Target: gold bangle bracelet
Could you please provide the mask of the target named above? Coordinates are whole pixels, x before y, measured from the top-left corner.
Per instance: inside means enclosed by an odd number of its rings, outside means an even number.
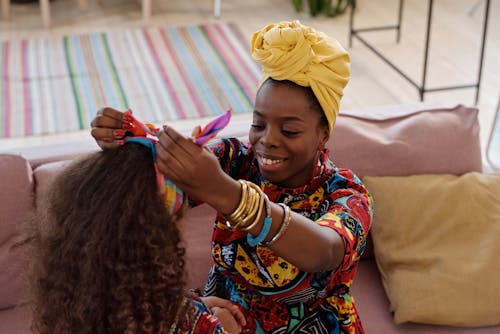
[[[260,221],[266,208],[268,203],[265,198],[266,197],[262,189],[257,185],[249,181],[243,180],[237,180],[241,184],[242,194],[240,200],[236,209],[231,214],[222,216],[226,219],[226,225],[231,229],[238,229],[242,231],[248,231],[257,225]]]
[[[233,230],[235,227],[235,221],[236,225],[240,222],[242,217],[244,217],[246,211],[248,206],[249,196],[249,192],[250,190],[246,182],[242,180],[237,180],[241,185],[241,189],[242,191],[239,203],[237,207],[232,213],[227,215],[222,215],[226,221],[226,226]]]
[[[245,224],[238,228],[242,231],[249,231],[259,223],[265,208],[265,194],[262,192],[257,195],[259,199],[259,201],[256,214],[253,216],[249,216],[245,218]]]
[[[260,193],[255,189],[251,187],[248,188],[251,189],[252,193],[252,197],[253,199],[250,206],[248,214],[241,220],[241,224],[238,225],[238,229],[242,230],[246,230],[251,227],[252,223],[255,219],[255,217],[259,215],[262,207],[262,201]]]
[[[247,188],[248,193],[247,200],[243,209],[238,215],[232,215],[231,220],[233,224],[233,228],[238,229],[246,224],[247,224],[245,218],[248,217],[251,212],[256,205],[258,199],[255,194],[255,191],[249,187],[247,187]]]
[[[288,228],[291,221],[291,209],[286,205],[282,203],[277,204],[283,208],[283,217],[282,222],[278,231],[274,237],[269,241],[263,243],[264,246],[268,247],[275,243],[276,241],[282,237]]]
[[[247,205],[248,193],[248,185],[244,182],[242,182],[242,180],[237,181],[241,184],[241,194],[240,201],[236,209],[230,214],[225,217],[227,220],[232,221],[239,217],[244,211]]]
[[[238,229],[249,224],[249,222],[255,214],[255,212],[258,208],[259,197],[257,192],[253,188],[249,187],[247,181],[239,181],[244,183],[247,188],[248,194],[248,198],[242,211],[237,215],[232,215],[231,220],[233,228]]]
[[[241,229],[239,230],[247,231],[253,228],[259,221],[256,217],[259,217],[263,214],[261,213],[264,209],[265,202],[263,196],[264,194],[261,188],[257,185],[249,181],[242,181],[246,182],[252,194],[252,199],[250,206],[249,211],[245,217],[238,223],[236,228]]]

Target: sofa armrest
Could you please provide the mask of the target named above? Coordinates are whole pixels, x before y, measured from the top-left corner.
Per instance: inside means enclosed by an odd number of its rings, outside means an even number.
[[[34,183],[31,169],[27,160],[21,156],[13,154],[0,154],[0,172],[2,185],[0,189],[0,300],[0,309],[11,308],[24,302],[27,295],[25,283],[27,241],[30,237],[30,231],[27,223],[33,214],[33,195]]]

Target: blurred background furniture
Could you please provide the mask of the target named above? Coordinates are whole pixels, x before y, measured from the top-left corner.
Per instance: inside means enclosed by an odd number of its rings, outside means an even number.
[[[50,11],[50,5],[49,0],[39,0],[43,26],[46,28],[50,27],[51,22]],[[151,17],[152,13],[152,0],[140,0],[142,9],[142,15],[144,22],[148,22]],[[10,15],[10,6],[11,0],[0,0],[0,17],[3,19],[8,19]],[[221,0],[214,0],[213,13],[214,17],[219,18],[221,10]],[[78,0],[80,9],[85,11],[88,7],[88,0]],[[96,0],[100,6],[102,4],[102,0]]]
[[[49,0],[40,0],[39,2],[43,25],[47,29],[50,25],[51,20],[50,15],[50,7]],[[10,6],[11,0],[0,0],[0,15],[2,19],[8,19],[10,16]],[[78,0],[80,9],[85,10],[88,8],[88,0]]]
[[[349,47],[352,47],[352,41],[354,37],[358,40],[417,89],[419,93],[420,101],[424,101],[424,93],[451,90],[471,88],[476,88],[475,105],[478,102],[480,87],[484,55],[486,35],[490,8],[490,0],[485,0],[485,10],[483,18],[483,23],[480,48],[479,65],[476,82],[469,84],[454,85],[431,88],[427,88],[427,73],[429,54],[429,49],[431,33],[431,24],[433,16],[434,0],[428,0],[426,23],[425,39],[423,67],[421,84],[417,82],[404,72],[395,64],[386,57],[366,39],[359,33],[387,30],[397,30],[396,42],[399,43],[401,35],[401,26],[403,18],[403,14],[404,0],[398,0],[398,17],[396,25],[388,25],[372,27],[358,28],[354,28],[354,13],[356,5],[356,1],[351,2],[350,20],[349,27]],[[479,3],[477,1],[470,11],[470,14],[477,9]]]
[[[152,0],[142,0],[142,8],[143,18],[144,22],[148,22],[151,16],[152,8]],[[221,0],[213,0],[213,14],[215,18],[219,18],[221,13]],[[97,0],[100,1],[102,0]]]

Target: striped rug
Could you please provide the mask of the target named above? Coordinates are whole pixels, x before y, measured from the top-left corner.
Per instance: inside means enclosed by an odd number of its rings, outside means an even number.
[[[98,109],[103,106],[110,106],[122,110],[131,108],[140,119],[150,122],[165,122],[182,119],[216,115],[231,107],[236,114],[251,111],[260,73],[259,66],[251,59],[249,37],[243,37],[236,25],[224,23],[177,27],[146,28],[113,32],[5,41],[0,43],[0,138],[57,133],[86,129]]]

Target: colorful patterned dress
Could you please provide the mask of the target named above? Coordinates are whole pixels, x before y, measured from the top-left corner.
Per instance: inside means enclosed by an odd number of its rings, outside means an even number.
[[[209,146],[218,157],[222,167],[233,179],[244,179],[259,184],[273,202],[286,204],[294,211],[312,220],[317,224],[331,228],[338,232],[344,241],[345,249],[344,259],[337,269],[312,273],[304,272],[278,256],[269,248],[262,246],[250,247],[247,241],[245,232],[229,231],[222,217],[217,217],[212,238],[212,253],[215,263],[210,272],[204,295],[214,295],[240,304],[246,313],[247,325],[241,333],[364,333],[350,290],[360,257],[366,245],[366,239],[372,220],[372,199],[358,178],[349,170],[336,168],[328,157],[328,150],[321,153],[310,184],[294,189],[285,189],[269,183],[260,173],[254,152],[236,139],[221,139]]]
[[[169,332],[171,334],[224,334],[225,332],[221,326],[220,320],[214,317],[199,297],[188,292],[186,294],[182,301],[177,313],[174,323],[173,323]]]

